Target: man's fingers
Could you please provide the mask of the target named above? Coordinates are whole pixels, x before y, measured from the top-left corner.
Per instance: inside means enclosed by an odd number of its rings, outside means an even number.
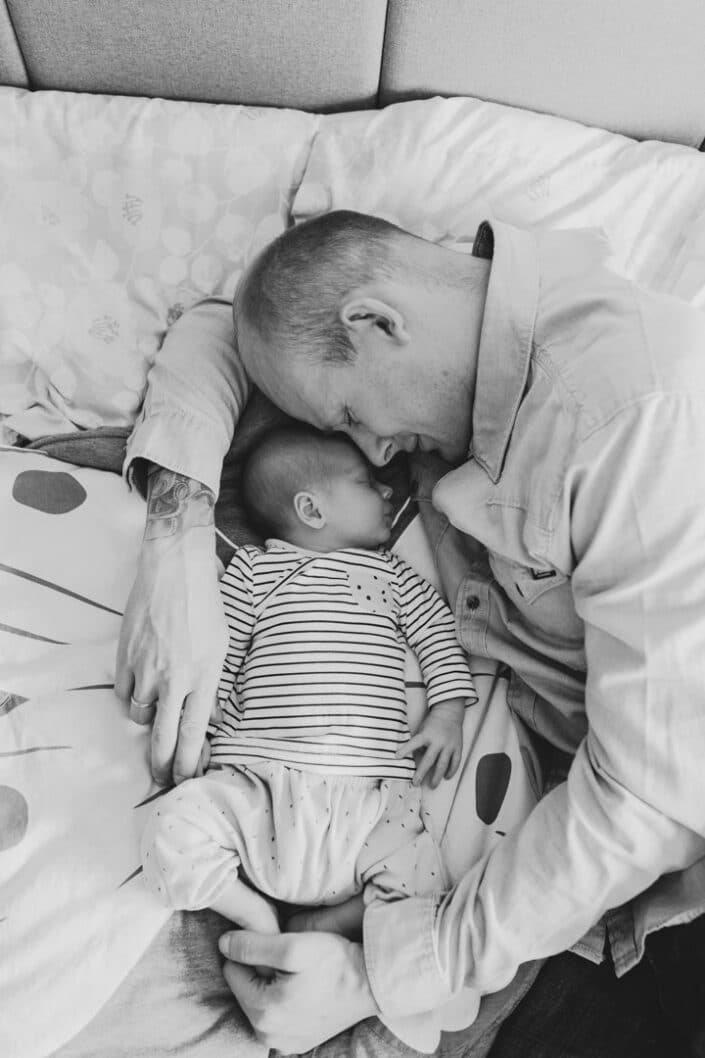
[[[152,723],[155,717],[158,694],[157,688],[150,685],[139,674],[135,673],[133,684],[129,699],[129,715],[131,720],[141,725],[147,725]]]
[[[202,777],[207,770],[210,759],[210,745],[208,741],[204,740],[195,775],[197,777]]]
[[[185,696],[180,684],[173,683],[161,690],[158,696],[157,711],[152,730],[151,747],[151,767],[153,776],[156,782],[162,785],[167,785],[171,782],[173,761],[176,750],[181,713]]]
[[[132,696],[130,700],[129,715],[131,720],[140,725],[148,725],[152,723],[156,715],[157,707],[156,702],[143,702],[135,697],[137,696]]]
[[[127,662],[127,655],[126,650],[120,638],[118,646],[116,657],[115,679],[114,688],[116,694],[126,705],[129,701],[132,693],[134,680],[133,673]]]
[[[238,930],[223,934],[219,940],[219,950],[227,959],[248,967],[260,965],[285,972],[292,973],[306,969],[311,963],[319,960],[321,949],[321,933],[279,934],[263,934],[246,930]]]
[[[173,766],[173,777],[176,784],[195,775],[203,746],[204,737],[212,711],[215,697],[215,688],[205,691],[194,691],[187,696],[183,705]]]
[[[223,974],[230,990],[236,998],[251,1022],[255,1025],[257,1018],[257,1012],[262,1009],[264,1001],[263,994],[267,986],[268,980],[258,976],[251,966],[241,964],[227,960],[223,967]]]
[[[275,1048],[281,1041],[272,1034],[272,1002],[275,1001],[271,990],[277,987],[278,982],[275,976],[261,976],[254,968],[226,960],[223,969],[223,975],[230,990],[253,1028],[255,1035],[267,1048]],[[287,1045],[287,1054],[290,1049]],[[307,1045],[306,1050],[310,1049]]]

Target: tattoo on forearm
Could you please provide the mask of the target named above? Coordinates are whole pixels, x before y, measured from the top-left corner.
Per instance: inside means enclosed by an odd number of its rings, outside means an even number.
[[[198,526],[214,525],[214,514],[215,498],[212,492],[200,482],[160,467],[155,467],[148,473],[147,498],[147,516],[145,532],[145,539],[152,539],[174,535],[179,531]]]

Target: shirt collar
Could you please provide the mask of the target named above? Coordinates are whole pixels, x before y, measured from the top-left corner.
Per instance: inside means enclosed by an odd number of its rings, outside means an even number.
[[[280,538],[271,537],[264,540],[264,545],[267,552],[280,550],[289,551],[303,558],[322,558],[328,556],[340,554],[351,554],[368,555],[371,553],[380,553],[381,549],[365,549],[349,547],[350,548],[341,548],[330,551],[318,551],[311,549],[307,549],[295,544]]]
[[[472,434],[468,456],[474,458],[496,484],[501,475],[507,449],[528,376],[537,307],[539,282],[536,240],[531,232],[498,222],[484,221],[479,227],[473,247],[473,255],[492,260],[480,338],[472,417]]]

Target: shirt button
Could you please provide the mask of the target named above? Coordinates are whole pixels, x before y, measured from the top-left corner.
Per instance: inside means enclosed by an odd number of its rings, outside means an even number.
[[[479,608],[480,604],[480,598],[476,595],[469,595],[466,600],[466,606],[469,611],[474,612]]]

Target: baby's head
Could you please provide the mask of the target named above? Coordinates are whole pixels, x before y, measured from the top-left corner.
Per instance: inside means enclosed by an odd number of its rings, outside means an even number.
[[[242,498],[254,527],[266,538],[276,537],[306,549],[326,552],[348,547],[375,549],[388,541],[391,530],[391,488],[376,481],[366,460],[352,442],[343,435],[324,434],[304,425],[278,428],[267,433],[251,450],[246,460],[242,477]]]

